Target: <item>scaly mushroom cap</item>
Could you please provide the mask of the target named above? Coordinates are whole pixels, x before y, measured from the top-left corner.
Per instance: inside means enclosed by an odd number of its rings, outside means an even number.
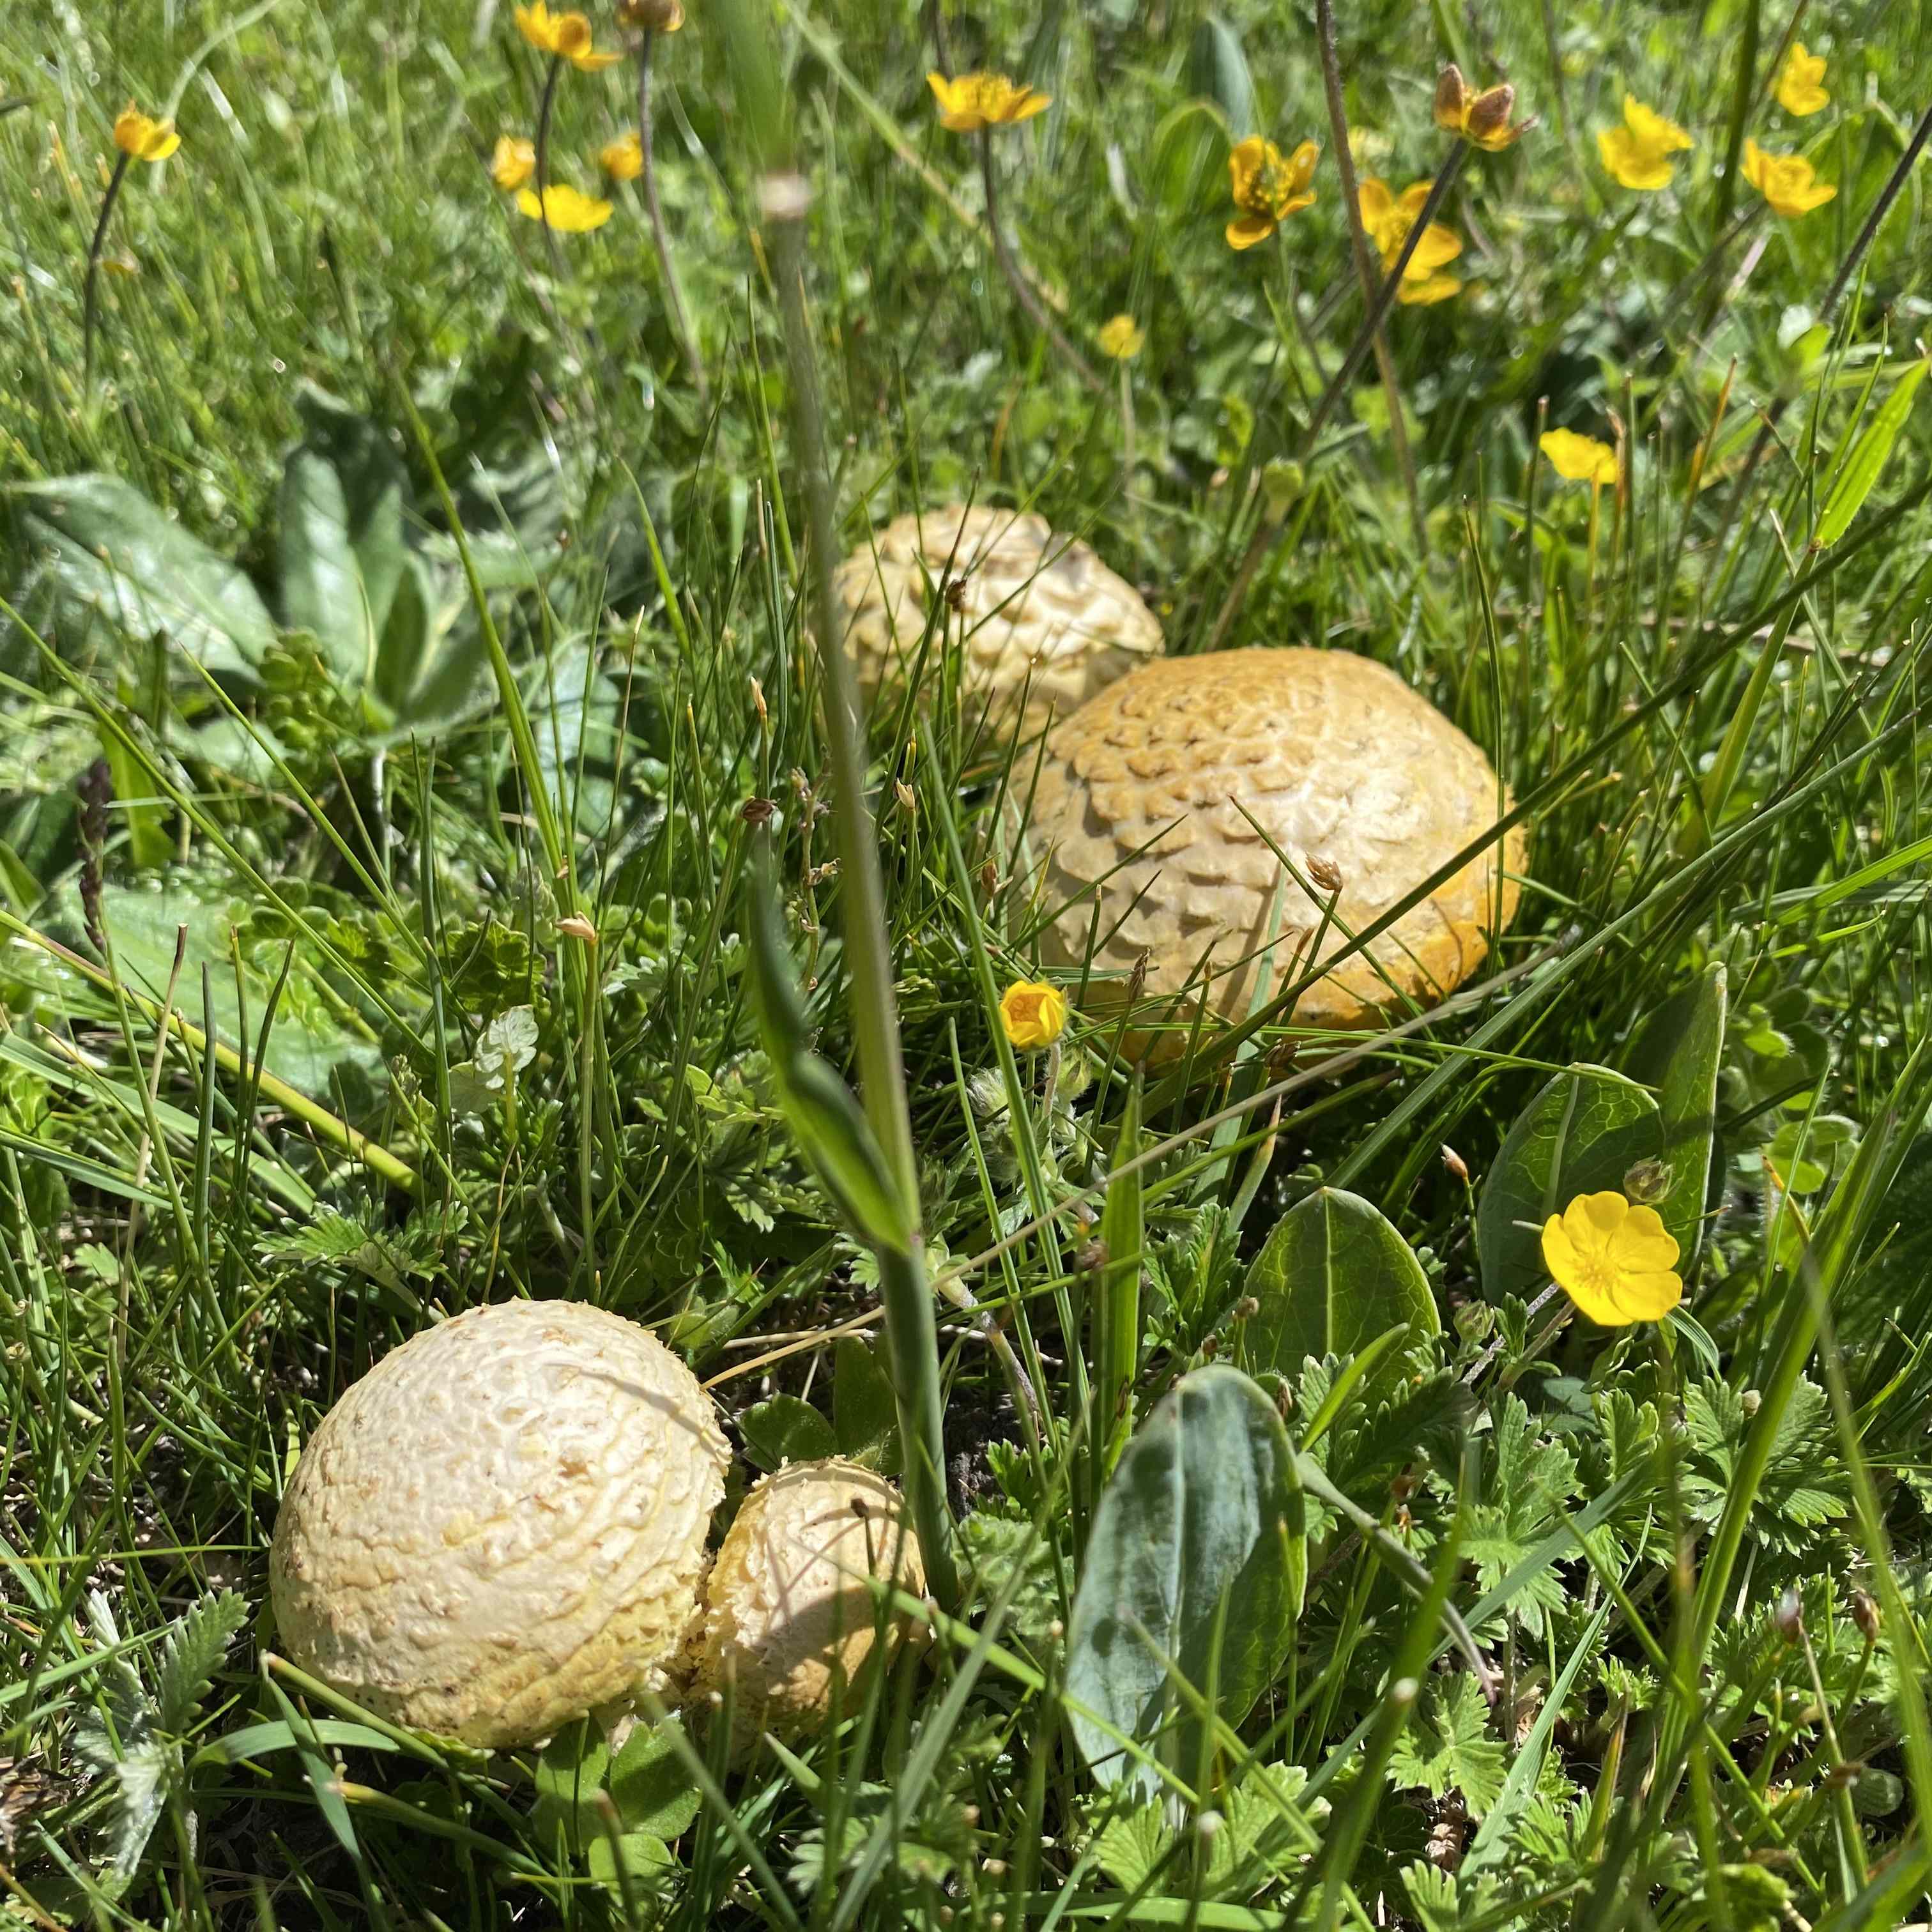
[[[443,1322],[394,1350],[342,1396],[307,1444],[281,1505],[272,1552],[272,1594],[281,1647],[292,1660],[385,1718],[486,1748],[532,1744],[598,1706],[663,1684],[666,1666],[680,1661],[700,1610],[709,1520],[722,1496],[728,1450],[710,1399],[682,1362],[644,1328],[599,1309],[563,1302],[515,1302],[478,1309]]]
[[[956,504],[895,520],[838,567],[834,593],[859,676],[868,698],[917,670],[925,652],[926,682],[936,683],[939,673],[938,599],[947,582],[956,583],[957,610],[942,609],[947,639],[961,647],[960,691],[969,720],[986,709],[1002,736],[1031,737],[1163,647],[1160,625],[1138,594],[1082,542],[1054,533],[1039,515]]]
[[[742,1759],[764,1730],[790,1736],[821,1724],[832,1706],[836,1680],[846,1711],[856,1709],[856,1690],[882,1627],[870,1580],[889,1577],[910,1595],[923,1595],[926,1583],[921,1552],[896,1491],[880,1478],[852,1463],[836,1460],[790,1465],[762,1480],[748,1494],[721,1547],[710,1580],[698,1689],[725,1696],[732,1712],[732,1755]],[[925,1641],[925,1627],[886,1612],[885,1622],[898,1638]]]
[[[1096,971],[1128,974],[1145,955],[1147,992],[1175,994],[1192,982],[1223,1018],[1246,1017],[1268,944],[1280,866],[1270,840],[1310,884],[1342,880],[1336,912],[1314,956],[1328,959],[1367,926],[1495,823],[1505,799],[1483,752],[1394,673],[1366,658],[1340,651],[1286,647],[1161,660],[1142,668],[1089,702],[1049,736],[1034,804],[1030,838],[1044,861],[1046,904],[1067,908],[1041,936],[1050,963],[1078,965],[1096,929]],[[1520,829],[1508,834],[1500,883],[1493,849],[1466,866],[1369,946],[1303,993],[1293,1017],[1310,1026],[1359,1027],[1405,996],[1429,1004],[1474,972],[1515,910],[1527,846]],[[1287,878],[1270,991],[1305,973],[1322,908]]]

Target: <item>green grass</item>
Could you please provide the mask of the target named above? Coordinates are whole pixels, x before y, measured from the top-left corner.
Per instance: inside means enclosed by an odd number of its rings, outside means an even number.
[[[1932,1892],[1926,410],[1886,452],[1874,427],[1932,314],[1924,6],[1348,6],[1336,22],[1358,172],[1430,179],[1449,151],[1429,103],[1439,66],[1508,77],[1538,124],[1514,148],[1470,154],[1441,212],[1466,286],[1436,307],[1392,307],[1385,326],[1414,494],[1391,431],[1389,382],[1364,359],[1316,436],[1306,432],[1357,341],[1362,287],[1349,255],[1312,20],[1194,5],[695,6],[658,38],[651,96],[667,229],[709,381],[700,395],[633,186],[595,234],[546,242],[490,184],[497,136],[532,132],[545,75],[502,7],[26,2],[0,19],[0,1917],[10,1924],[1879,1928],[1927,1918]],[[696,1714],[651,1730],[657,1791],[620,1872],[596,1809],[559,1795],[594,1739],[486,1760],[370,1720],[280,1661],[266,1550],[299,1446],[337,1396],[441,1314],[521,1294],[592,1299],[653,1326],[712,1383],[736,1444],[803,1397],[844,1438],[903,1462],[939,1410],[944,1460],[923,1501],[957,1520],[937,1637],[842,1730],[726,1772]],[[1013,1054],[994,1010],[1054,908],[1031,898],[1012,844],[1029,780],[943,703],[881,704],[862,773],[825,730],[814,570],[895,512],[971,496],[1037,508],[1142,586],[1171,646],[1314,643],[1396,668],[1489,751],[1527,823],[1531,854],[1514,925],[1485,975],[1388,1034],[1312,1038],[1265,1013],[1138,1083],[1096,1011],[1049,1054]],[[1210,1360],[1260,1371],[1292,1291],[1256,1265],[1272,1230],[1321,1183],[1371,1202],[1413,1253],[1441,1334],[1372,1336],[1272,1382],[1287,1435],[1252,1412],[1306,1593],[1256,1684],[1245,1626],[1170,1690],[1173,1724],[1126,1760],[1164,1799],[1095,1774],[1073,1595],[1123,1532],[1160,1427],[1148,1418]],[[1617,1332],[1499,1286],[1478,1204],[1514,1126],[1553,1077],[1605,1067],[1662,1096],[1666,1124],[1696,1042],[1694,992],[1723,967],[1713,1170],[1684,1320]],[[304,589],[298,446],[370,491],[400,491],[421,614],[376,650]],[[1004,67],[1054,106],[994,146],[998,215],[1097,398],[1024,310],[991,246],[975,146],[937,128],[925,75]],[[148,603],[92,596],[34,485],[93,471],[160,506]],[[822,1177],[864,1156],[784,1102],[808,1046],[864,1093],[892,1211],[922,1227],[922,1254],[862,1226]],[[1230,140],[1258,131],[1324,150],[1317,202],[1238,255],[1224,240]],[[550,172],[596,187],[596,150],[632,124],[635,62],[560,76]],[[132,164],[103,242],[93,380],[85,379],[84,273],[116,115],[130,95],[185,138],[164,166]],[[1626,88],[1696,142],[1654,194],[1618,188],[1597,158]],[[1794,221],[1722,167],[1746,138],[1803,150],[1837,198]],[[1625,451],[1625,486],[1592,507],[1536,454],[1565,425]],[[787,1021],[753,942],[763,849],[802,1016]],[[1794,120],[1770,96],[1786,42],[1826,54],[1832,104]],[[760,224],[755,190],[788,152],[809,176],[808,218]],[[1096,331],[1119,312],[1147,344],[1128,368],[1136,459]],[[878,812],[880,926],[854,904],[862,781]],[[888,945],[898,1039],[864,994],[868,932]],[[798,406],[806,369],[825,392],[823,443]]]

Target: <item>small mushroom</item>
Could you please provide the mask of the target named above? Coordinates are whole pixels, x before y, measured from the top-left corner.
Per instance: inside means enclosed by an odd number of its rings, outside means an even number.
[[[722,1495],[728,1450],[711,1402],[688,1368],[650,1334],[616,1315],[578,1304],[519,1301],[478,1309],[443,1322],[395,1349],[343,1396],[308,1441],[282,1503],[272,1550],[272,1595],[280,1646],[291,1660],[388,1720],[490,1748],[536,1743],[596,1707],[664,1687],[686,1651],[700,1612],[709,1521]]]
[[[1037,514],[955,504],[893,520],[841,564],[834,576],[835,595],[860,682],[868,697],[920,671],[928,684],[940,676],[939,622],[961,650],[959,686],[969,720],[986,711],[1001,736],[1030,738],[1163,647],[1160,625],[1141,598],[1083,542],[1054,532]]]
[[[823,1724],[838,1697],[849,1711],[882,1631],[902,1640],[926,1641],[925,1628],[877,1603],[872,1584],[886,1579],[915,1597],[926,1589],[922,1554],[897,1492],[882,1479],[854,1463],[836,1460],[791,1464],[762,1480],[748,1494],[722,1546],[710,1577],[697,1689],[729,1700],[734,1757],[742,1759],[761,1732],[791,1736]]]
[[[1142,969],[1147,993],[1171,994],[1204,986],[1210,1009],[1226,1019],[1246,1016],[1268,954],[1270,993],[1328,958],[1493,824],[1508,800],[1482,752],[1393,671],[1342,651],[1282,647],[1163,659],[1143,667],[1090,700],[1048,736],[1034,802],[1030,838],[1043,863],[1046,904],[1062,909],[1040,941],[1049,964],[1080,965],[1092,939],[1096,972],[1129,976]],[[1378,937],[1300,994],[1292,1016],[1313,1027],[1358,1028],[1407,999],[1430,1004],[1474,971],[1516,908],[1527,844],[1520,827],[1494,847],[1464,866]],[[1311,890],[1284,875],[1278,848]]]

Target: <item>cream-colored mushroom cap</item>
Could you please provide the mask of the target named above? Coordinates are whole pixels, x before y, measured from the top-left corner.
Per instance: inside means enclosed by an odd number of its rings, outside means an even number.
[[[861,684],[869,697],[923,668],[922,682],[936,688],[940,674],[939,620],[961,652],[958,685],[969,719],[984,711],[1001,736],[1030,738],[1162,648],[1160,626],[1138,595],[1082,542],[1054,532],[1039,515],[956,504],[897,518],[842,562],[835,574],[835,596]],[[950,584],[950,602],[939,602]]]
[[[728,1451],[710,1400],[683,1363],[644,1328],[602,1310],[562,1302],[510,1302],[446,1320],[396,1349],[344,1395],[309,1440],[282,1502],[271,1556],[272,1594],[280,1647],[290,1660],[385,1718],[488,1748],[532,1744],[593,1708],[659,1685],[683,1654],[700,1610],[709,1520],[722,1496]]]
[[[896,1490],[858,1465],[836,1460],[790,1465],[762,1480],[748,1494],[723,1543],[710,1576],[698,1688],[728,1698],[732,1717],[734,1756],[743,1756],[763,1730],[786,1736],[818,1726],[832,1709],[836,1684],[846,1712],[856,1709],[854,1693],[881,1632],[924,1642],[925,1627],[879,1608],[872,1580],[891,1578],[910,1595],[925,1593],[922,1555]]]
[[[1048,736],[1028,834],[1049,908],[1066,908],[1041,938],[1049,964],[1078,965],[1094,933],[1096,973],[1128,974],[1144,957],[1148,994],[1205,986],[1212,1009],[1226,1018],[1245,1018],[1262,971],[1280,884],[1280,934],[1270,964],[1270,992],[1328,958],[1493,825],[1506,802],[1493,770],[1475,745],[1388,668],[1342,651],[1286,647],[1165,659],[1144,667],[1090,701]],[[1299,996],[1293,1017],[1311,1026],[1358,1027],[1408,998],[1427,1004],[1473,973],[1516,908],[1526,845],[1520,828],[1504,838],[1500,878],[1494,846],[1459,870],[1382,934]],[[1321,896],[1318,901],[1284,874],[1276,848]],[[1339,878],[1341,890],[1324,932],[1322,913]]]

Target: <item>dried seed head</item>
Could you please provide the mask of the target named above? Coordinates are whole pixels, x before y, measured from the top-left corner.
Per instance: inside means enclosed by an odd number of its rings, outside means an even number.
[[[598,942],[598,929],[590,920],[580,915],[572,914],[557,920],[556,929],[559,934],[574,938],[594,947]]]
[[[1308,873],[1312,882],[1323,891],[1333,895],[1340,893],[1345,884],[1345,876],[1339,866],[1326,856],[1312,854],[1306,861]]]
[[[779,808],[776,800],[762,796],[754,796],[746,801],[740,808],[740,815],[745,823],[755,828],[765,826],[772,822],[778,814]]]
[[[1880,1607],[1875,1598],[1862,1589],[1853,1592],[1851,1606],[1853,1620],[1868,1642],[1876,1643],[1880,1633],[1881,1623]]]

